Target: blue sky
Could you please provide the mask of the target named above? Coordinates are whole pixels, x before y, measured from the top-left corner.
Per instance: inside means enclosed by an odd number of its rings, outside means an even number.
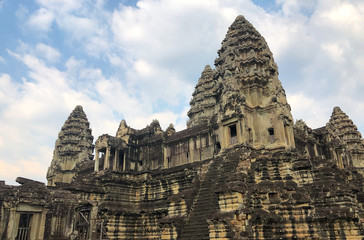
[[[96,0],[92,1],[80,0],[0,0],[0,178],[12,185],[18,175],[46,182],[45,175],[51,161],[55,140],[65,120],[76,105],[82,105],[89,119],[95,139],[100,135],[106,133],[114,135],[121,120],[125,118],[129,125],[135,128],[143,128],[154,119],[158,119],[164,129],[172,122],[179,131],[185,128],[191,95],[205,64],[212,65],[228,27],[238,14],[244,15],[266,39],[278,65],[281,80],[291,106],[294,119],[303,119],[312,128],[324,126],[329,119],[334,106],[340,106],[363,133],[364,97],[364,2],[352,0],[278,0],[274,1],[244,0],[203,0],[199,1],[187,0]]]

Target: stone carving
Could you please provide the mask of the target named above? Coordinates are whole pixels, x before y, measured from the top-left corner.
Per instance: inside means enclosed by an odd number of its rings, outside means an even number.
[[[363,139],[351,119],[336,106],[327,125],[313,130],[301,119],[294,124],[282,85],[278,79],[278,70],[265,40],[244,17],[238,16],[229,29],[215,62],[215,70],[206,65],[196,86],[188,115],[190,119],[185,130],[176,132],[172,124],[163,132],[157,119],[141,130],[130,128],[123,119],[114,137],[104,133],[95,142],[95,161],[89,161],[93,149],[91,131],[85,114],[79,106],[73,111],[60,132],[48,175],[48,186],[28,179],[18,178],[19,186],[9,186],[0,181],[0,235],[2,239],[180,239],[362,239],[364,235],[364,162]]]

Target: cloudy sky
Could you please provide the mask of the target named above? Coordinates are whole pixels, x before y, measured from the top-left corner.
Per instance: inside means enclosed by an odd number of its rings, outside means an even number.
[[[351,117],[362,133],[364,128],[364,1],[352,0],[198,0],[48,0],[0,0],[0,179],[14,185],[16,176],[23,176],[45,182],[46,171],[51,161],[55,140],[65,120],[76,105],[82,105],[89,119],[95,139],[103,133],[115,134],[119,123],[123,118],[133,128],[143,128],[154,119],[158,119],[164,129],[172,122],[179,131],[185,128],[187,118],[186,114],[194,87],[205,65],[212,65],[228,27],[238,15],[244,15],[266,39],[278,65],[282,83],[286,91],[294,119],[304,119],[311,128],[323,127],[330,117],[333,107],[338,105]]]

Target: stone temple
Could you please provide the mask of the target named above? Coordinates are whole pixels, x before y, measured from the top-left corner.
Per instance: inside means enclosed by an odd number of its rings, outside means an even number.
[[[0,239],[12,240],[69,239],[163,239],[195,240],[206,239],[362,239],[364,235],[364,190],[363,186],[364,166],[364,150],[363,139],[351,119],[339,107],[335,107],[326,126],[312,130],[301,120],[294,123],[284,90],[278,78],[278,69],[267,43],[255,28],[242,16],[238,16],[229,28],[215,62],[215,67],[206,66],[193,92],[186,130],[176,132],[172,124],[165,130],[161,129],[159,122],[155,120],[143,129],[133,129],[122,119],[114,137],[106,134],[98,137],[94,145],[89,122],[81,106],[76,107],[63,125],[55,145],[54,153],[47,175],[48,185],[20,177],[16,179],[20,186],[10,186],[0,181]]]

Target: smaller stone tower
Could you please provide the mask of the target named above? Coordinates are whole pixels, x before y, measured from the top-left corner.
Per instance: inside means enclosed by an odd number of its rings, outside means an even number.
[[[47,173],[48,186],[55,186],[56,182],[71,183],[76,173],[76,166],[86,161],[92,160],[93,156],[92,154],[93,150],[93,138],[88,120],[83,110],[82,106],[76,106],[76,107],[65,122],[60,132],[56,141],[52,161]]]
[[[364,173],[364,148],[361,135],[357,128],[352,121],[339,107],[334,107],[333,111],[330,119],[326,126],[326,128],[329,134],[328,137],[332,139],[328,139],[329,142],[338,142],[345,148],[346,156],[342,156],[343,153],[339,152],[335,153],[338,160],[344,158],[349,160],[349,164],[355,166],[353,167],[360,168]]]
[[[189,111],[188,110],[188,115],[190,119],[187,124],[188,128],[202,124],[207,124],[211,122],[211,118],[214,114],[214,110],[216,103],[217,86],[217,82],[213,80],[213,71],[208,64],[203,71],[197,85],[196,85],[194,93],[192,94],[193,98],[190,102],[191,107]]]

